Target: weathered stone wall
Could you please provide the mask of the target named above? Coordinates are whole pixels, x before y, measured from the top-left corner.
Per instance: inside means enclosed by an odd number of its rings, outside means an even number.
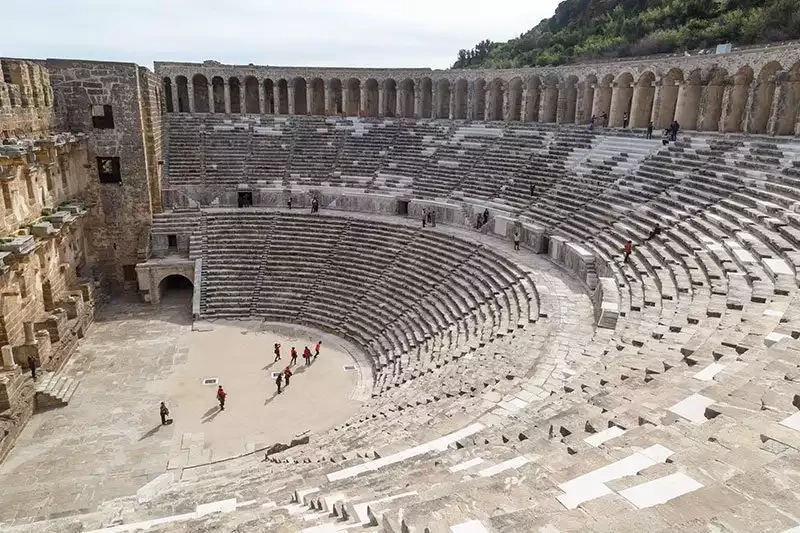
[[[128,287],[135,291],[136,282],[133,268],[138,261],[137,253],[151,220],[154,191],[150,182],[151,171],[158,165],[153,120],[160,117],[153,112],[152,96],[155,92],[148,76],[141,73],[137,65],[129,63],[59,60],[48,59],[47,64],[52,82],[57,89],[55,94],[56,114],[60,126],[73,132],[86,133],[89,155],[88,184],[86,193],[90,214],[91,237],[90,260],[97,269],[97,277],[101,278],[109,291],[116,292]],[[121,183],[100,183],[96,157],[119,157]],[[114,128],[98,129],[93,126],[91,105],[110,105],[113,111]]]
[[[0,60],[0,108],[0,138],[7,138],[36,135],[51,132],[53,125],[52,88],[47,70],[38,62],[4,58]]]
[[[162,134],[161,84],[159,79],[151,72],[145,68],[139,66],[140,92],[143,132],[146,162],[153,213],[161,212],[163,208],[161,196],[161,175],[164,157],[163,153]]]

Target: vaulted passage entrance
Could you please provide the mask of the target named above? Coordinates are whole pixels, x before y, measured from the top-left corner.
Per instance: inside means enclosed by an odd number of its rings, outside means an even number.
[[[161,281],[158,288],[159,296],[159,301],[164,302],[191,301],[193,294],[193,284],[189,279],[182,275],[178,274],[174,274],[166,277]]]

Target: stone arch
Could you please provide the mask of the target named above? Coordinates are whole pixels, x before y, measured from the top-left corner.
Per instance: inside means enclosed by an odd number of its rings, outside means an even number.
[[[655,111],[654,128],[663,130],[667,128],[670,124],[675,116],[679,90],[679,85],[683,82],[684,78],[683,71],[677,68],[671,68],[661,80],[660,102]]]
[[[325,115],[326,106],[325,105],[325,92],[324,81],[320,78],[313,78],[310,83],[311,100],[310,115]]]
[[[414,117],[415,91],[415,82],[411,79],[407,78],[401,82],[400,86],[399,111],[398,109],[400,117],[410,118]]]
[[[194,104],[194,111],[198,113],[206,113],[210,112],[208,81],[204,75],[200,74],[195,74],[192,79]]]
[[[488,121],[492,121],[503,120],[504,116],[503,114],[504,94],[505,89],[503,80],[499,78],[496,78],[490,82],[489,89],[489,97],[487,102],[485,120]]]
[[[225,96],[224,81],[222,77],[216,76],[212,78],[213,104],[215,113],[226,113],[225,104]]]
[[[273,80],[269,79],[265,79],[263,83],[265,96],[265,112],[268,114],[275,114],[276,110],[275,108],[274,89],[274,85]]]
[[[609,126],[614,127],[623,127],[625,121],[624,118],[626,114],[630,115],[630,111],[633,93],[633,76],[628,72],[624,72],[616,78],[612,88],[612,100],[609,115]]]
[[[578,90],[577,91],[578,79],[576,75],[570,75],[565,80],[563,88],[564,93],[563,97],[564,105],[563,113],[561,121],[563,123],[576,123]]]
[[[431,78],[425,77],[420,81],[421,115],[422,118],[431,118],[433,109],[432,102],[432,88],[433,86]]]
[[[375,117],[379,116],[379,86],[377,80],[373,78],[368,78],[365,83],[365,101],[363,104],[366,117]]]
[[[455,82],[454,95],[455,102],[454,109],[454,116],[453,118],[462,120],[467,119],[468,97],[469,85],[466,79],[460,78]]]
[[[786,135],[795,134],[796,123],[800,109],[800,61],[797,61],[791,68],[782,78],[780,82],[782,89],[780,97],[780,101],[782,112],[776,115],[774,133],[780,135]]]
[[[720,123],[722,110],[722,104],[729,77],[726,69],[715,68],[709,72],[708,83],[703,89],[701,96],[697,129],[703,131],[718,131],[720,127]]]
[[[397,116],[397,84],[395,80],[391,78],[388,78],[383,81],[384,101],[384,107],[382,112],[385,117],[393,117]]]
[[[525,110],[523,120],[529,122],[539,121],[539,111],[541,96],[541,79],[537,76],[533,76],[528,79],[526,84],[527,94],[525,102]]]
[[[277,83],[278,91],[277,114],[284,115],[289,114],[289,105],[288,82],[286,79],[280,79]]]
[[[506,120],[511,121],[521,121],[522,115],[523,84],[521,79],[519,77],[515,77],[508,83],[508,110]]]
[[[753,99],[750,111],[751,113],[748,128],[748,133],[766,133],[776,87],[776,75],[781,69],[780,63],[773,61],[765,65],[761,70],[758,76],[753,94]]]
[[[698,112],[700,100],[703,88],[702,74],[700,69],[695,69],[687,75],[685,81],[679,88],[675,114],[675,119],[683,130],[696,130],[698,121]]]
[[[244,112],[252,114],[256,114],[260,113],[260,107],[259,84],[258,80],[254,76],[249,76],[245,78],[244,91],[245,95],[244,102]]]
[[[188,81],[185,76],[180,75],[176,77],[177,96],[178,106],[177,112],[190,112],[189,105]]]
[[[192,299],[194,286],[192,280],[183,274],[174,273],[166,275],[158,282],[157,287],[158,295],[155,301],[159,302],[163,301],[165,297],[169,298],[174,295],[184,299]]]
[[[342,95],[343,93],[341,80],[337,78],[332,78],[329,83],[329,102],[327,102],[327,107],[332,114],[340,115],[344,113],[343,100]]]
[[[350,116],[359,116],[360,112],[361,98],[361,83],[359,79],[355,78],[349,78],[346,83],[346,90],[345,115]]]
[[[655,74],[650,71],[646,71],[640,76],[633,89],[630,116],[630,128],[646,128],[651,119],[653,108],[653,102],[655,94]]]
[[[731,77],[731,85],[729,89],[729,95],[723,108],[721,124],[721,130],[724,132],[739,132],[743,131],[743,123],[746,112],[746,105],[750,86],[754,78],[754,71],[748,66],[743,66]]]
[[[436,118],[450,118],[451,97],[450,80],[443,78],[437,81],[437,101]]]
[[[581,105],[581,111],[580,123],[588,124],[594,115],[594,94],[598,83],[596,75],[591,74],[586,77],[582,84],[582,89],[579,96]]]
[[[541,98],[541,107],[539,121],[550,123],[556,122],[558,109],[559,86],[559,78],[554,74],[549,74],[544,80]]]
[[[603,114],[610,115],[610,110],[613,90],[612,89],[614,78],[612,74],[608,74],[601,79],[594,90],[594,98],[592,115],[596,117],[596,120],[599,125],[605,125],[602,118]]]
[[[173,105],[173,88],[171,79],[168,77],[164,77],[162,82],[163,86],[163,93],[165,101],[166,111],[169,113],[175,111]]]
[[[485,80],[480,78],[474,81],[473,98],[473,120],[485,120],[486,100],[486,84]]]
[[[239,79],[235,77],[231,77],[229,80],[229,87],[230,113],[241,113],[242,109],[241,88]]]
[[[293,99],[294,105],[293,110],[295,115],[304,115],[308,114],[307,103],[307,84],[305,79],[301,77],[297,77],[293,79]]]

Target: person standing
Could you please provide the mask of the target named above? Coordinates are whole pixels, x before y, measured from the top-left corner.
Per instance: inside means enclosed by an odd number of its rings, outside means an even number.
[[[27,359],[28,364],[31,372],[31,376],[33,380],[36,380],[36,362],[35,358],[31,355],[29,355]]]
[[[279,343],[275,343],[274,346],[274,351],[275,357],[273,363],[276,362],[281,359],[280,350],[281,345]]]
[[[427,217],[427,212],[426,208],[423,208],[422,217],[422,227],[424,228],[426,227]]]
[[[219,386],[218,387],[217,394],[217,398],[219,402],[220,407],[220,411],[225,409],[225,402],[227,394],[223,389],[221,385]]]
[[[161,424],[163,425],[167,425],[167,416],[169,415],[169,411],[167,407],[166,406],[164,401],[163,400],[160,404],[160,410]]]
[[[624,263],[628,263],[629,256],[631,255],[632,251],[632,242],[629,240],[625,243],[624,248]]]
[[[285,382],[285,385],[287,388],[290,382],[290,378],[293,374],[290,368],[290,366],[288,366],[284,369],[283,374]]]
[[[282,392],[281,389],[283,374],[284,373],[278,373],[275,382],[277,386],[277,393],[279,394]]]
[[[652,135],[654,127],[653,122],[651,121],[648,123],[646,137],[648,139],[652,139]]]
[[[623,128],[626,129],[628,128],[629,122],[629,115],[627,111],[623,113]]]
[[[288,207],[291,211],[293,200],[293,198],[291,197],[290,196],[287,202]]]
[[[311,352],[307,345],[305,346],[303,354],[305,361],[306,366],[309,366],[311,363]]]
[[[315,346],[314,361],[316,360],[320,352],[322,342],[320,339],[317,344]]]
[[[519,252],[520,248],[520,239],[521,237],[519,229],[515,229],[514,236],[513,235],[514,241],[514,250]]]
[[[297,360],[298,355],[295,347],[293,346],[291,349],[291,365],[295,365]]]

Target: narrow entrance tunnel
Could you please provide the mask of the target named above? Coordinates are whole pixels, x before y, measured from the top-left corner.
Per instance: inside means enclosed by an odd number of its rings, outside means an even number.
[[[162,303],[167,302],[191,301],[193,294],[193,283],[183,275],[174,274],[166,277],[160,282],[158,290],[159,292],[159,299]]]

